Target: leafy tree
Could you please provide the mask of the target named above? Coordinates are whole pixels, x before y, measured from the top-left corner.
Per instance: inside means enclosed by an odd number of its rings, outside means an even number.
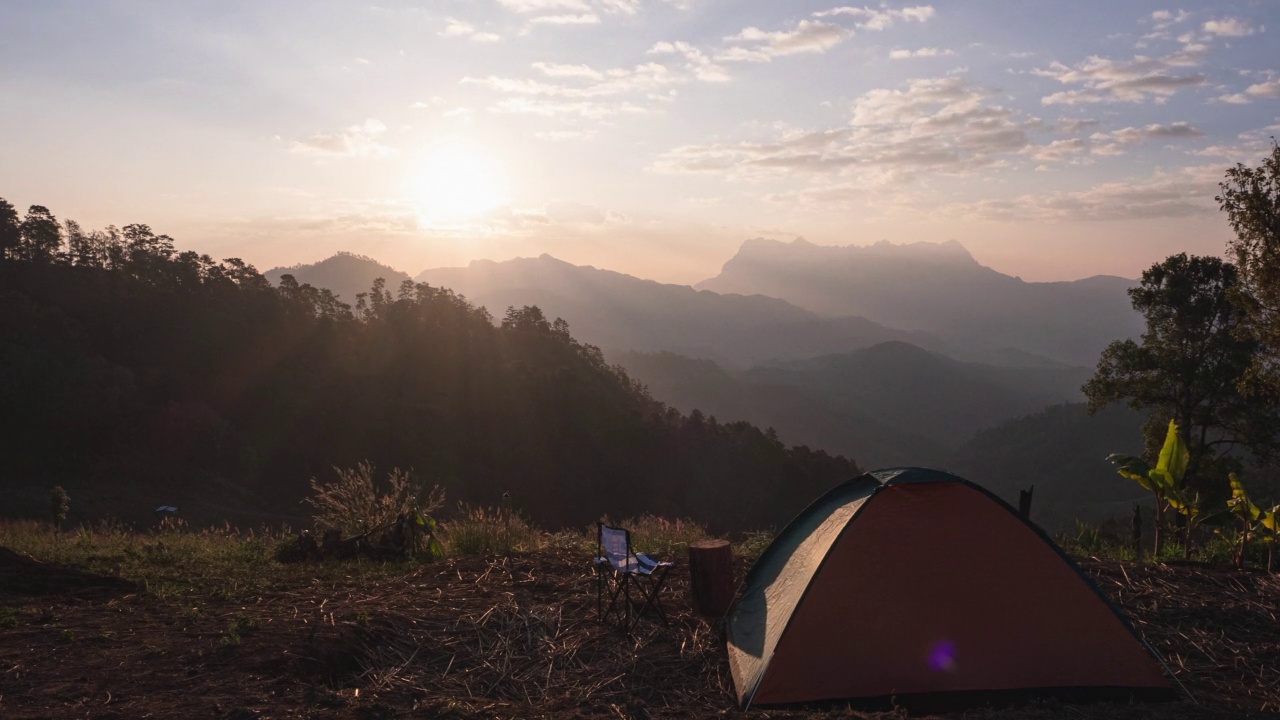
[[[21,236],[20,254],[24,259],[39,263],[50,263],[57,257],[62,241],[60,225],[51,212],[44,206],[32,205],[21,223]]]
[[[1254,377],[1275,388],[1280,385],[1280,147],[1273,138],[1271,152],[1256,168],[1238,164],[1226,172],[1225,180],[1219,184],[1221,192],[1216,198],[1225,213],[1236,237],[1228,242],[1228,249],[1235,256],[1241,279],[1238,302],[1244,310],[1252,330],[1262,340],[1264,352],[1259,354]]]
[[[12,204],[0,197],[0,263],[15,256],[21,242],[21,228],[18,213]]]
[[[1237,292],[1238,275],[1235,266],[1216,258],[1177,254],[1145,271],[1139,286],[1128,291],[1134,307],[1146,317],[1146,330],[1140,343],[1129,340],[1114,342],[1104,350],[1094,376],[1083,387],[1092,414],[1109,403],[1126,399],[1133,409],[1154,411],[1145,429],[1149,458],[1159,449],[1162,427],[1171,420],[1186,432],[1189,454],[1185,482],[1187,490],[1207,497],[1226,496],[1220,481],[1240,460],[1231,451],[1242,448],[1265,457],[1274,447],[1278,430],[1273,407],[1265,396],[1241,392],[1241,384],[1259,347],[1257,341],[1242,328],[1243,316],[1232,301]]]

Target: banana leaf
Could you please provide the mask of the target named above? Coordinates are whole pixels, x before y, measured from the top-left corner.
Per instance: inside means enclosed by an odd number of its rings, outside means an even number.
[[[1189,464],[1190,455],[1186,445],[1182,440],[1177,423],[1171,419],[1165,442],[1160,453],[1155,472],[1160,473],[1165,477],[1169,487],[1179,487]]]
[[[1158,488],[1152,484],[1150,476],[1152,469],[1148,463],[1143,458],[1117,453],[1112,453],[1105,458],[1118,466],[1117,471],[1121,476],[1138,482],[1145,489],[1153,492]]]

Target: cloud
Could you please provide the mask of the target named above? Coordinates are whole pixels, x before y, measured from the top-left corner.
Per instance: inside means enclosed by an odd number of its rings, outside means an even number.
[[[1112,142],[1122,144],[1131,144],[1143,142],[1148,140],[1171,139],[1190,139],[1204,137],[1204,132],[1184,122],[1175,122],[1169,125],[1155,124],[1150,124],[1143,127],[1127,127],[1107,133],[1094,133],[1090,139],[1096,142]]]
[[[545,15],[532,18],[528,21],[530,25],[558,25],[562,26],[573,25],[592,25],[601,23],[600,17],[594,13]]]
[[[724,67],[718,64],[700,50],[685,42],[672,42],[660,41],[650,48],[647,54],[654,55],[677,54],[683,56],[687,62],[686,68],[694,74],[697,79],[707,82],[725,82],[731,79]]]
[[[970,219],[993,221],[1022,221],[1045,222],[1124,220],[1183,217],[1217,212],[1217,205],[1212,201],[1223,169],[1215,164],[1185,167],[1173,172],[1158,172],[1146,179],[1134,182],[1111,182],[1099,184],[1085,190],[1020,196],[1012,199],[995,199],[947,206],[941,212]]]
[[[1063,91],[1043,97],[1041,101],[1044,105],[1064,104],[1071,105],[1111,102],[1138,102],[1150,99],[1160,104],[1182,88],[1205,84],[1206,78],[1202,73],[1178,74],[1176,69],[1199,66],[1208,47],[1197,44],[1189,44],[1175,52],[1160,58],[1136,56],[1131,61],[1121,61],[1092,56],[1073,68],[1055,61],[1046,69],[1033,69],[1032,74],[1053,79],[1065,85],[1080,85],[1084,89]]]
[[[556,142],[589,138],[595,136],[595,131],[569,130],[559,130],[555,131],[539,131],[533,135],[538,139]]]
[[[1227,17],[1227,18],[1211,20],[1204,23],[1202,27],[1203,31],[1215,36],[1228,37],[1240,37],[1252,35],[1258,31],[1248,22],[1237,18]]]
[[[935,16],[935,9],[931,6],[916,6],[893,10],[895,9],[843,6],[813,13],[814,17],[824,18],[829,17],[850,17],[857,18],[856,27],[872,30],[883,30],[890,27],[899,20],[906,22],[924,22]]]
[[[881,188],[909,183],[927,175],[966,175],[977,169],[999,165],[1002,156],[1018,152],[1029,144],[1024,124],[1017,122],[1011,110],[988,102],[992,92],[972,86],[962,76],[912,80],[902,90],[876,89],[855,100],[849,126],[808,132],[788,130],[772,141],[680,146],[662,154],[649,169],[666,173],[711,173],[749,180],[778,176],[807,176],[836,175],[857,179],[856,186]]]
[[[531,66],[540,71],[543,75],[560,78],[581,78],[598,80],[604,77],[603,73],[586,65],[580,64],[576,65],[535,62]]]
[[[599,79],[584,85],[579,82],[565,83],[566,75],[553,76],[552,81],[547,81],[491,76],[482,78],[464,77],[459,83],[481,85],[510,95],[543,96],[578,99],[607,97],[653,91],[682,81],[681,77],[662,64],[649,62],[638,65],[631,69],[616,68],[605,71],[596,71]],[[592,69],[585,66],[579,66],[571,80],[581,79]],[[545,68],[554,68],[552,72],[562,72],[567,66],[543,64]]]
[[[1065,161],[1082,155],[1087,148],[1085,141],[1078,138],[1055,140],[1047,145],[1038,145],[1028,146],[1022,149],[1021,153],[1027,155],[1033,160],[1039,163],[1052,163]]]
[[[949,49],[941,49],[929,47],[925,47],[914,51],[908,50],[892,50],[888,56],[892,59],[904,59],[926,57],[955,56],[955,52]]]
[[[583,0],[498,0],[499,4],[511,10],[521,14],[548,12],[562,12],[566,11],[573,12],[590,10],[590,5]]]
[[[1088,128],[1097,126],[1102,123],[1095,119],[1085,119],[1065,118],[1059,120],[1056,124],[1050,127],[1051,131],[1067,134],[1076,133]]]
[[[361,125],[353,125],[341,131],[330,133],[317,133],[301,141],[296,141],[290,144],[290,151],[296,153],[313,157],[327,158],[340,157],[381,157],[390,154],[391,149],[379,143],[377,138],[386,132],[386,125],[377,119],[369,118]]]
[[[746,28],[737,34],[725,38],[726,42],[742,44],[716,55],[716,60],[739,62],[767,62],[775,57],[805,53],[822,53],[834,47],[853,34],[852,30],[829,23],[806,20],[801,20],[793,30],[769,32],[753,27]]]
[[[478,31],[472,24],[452,18],[446,18],[446,25],[439,35],[443,37],[458,37],[467,38],[476,42],[495,42],[501,39],[498,35],[491,33]]]
[[[1245,92],[1249,97],[1274,98],[1280,98],[1280,80],[1273,80],[1263,83],[1254,84],[1248,87]]]

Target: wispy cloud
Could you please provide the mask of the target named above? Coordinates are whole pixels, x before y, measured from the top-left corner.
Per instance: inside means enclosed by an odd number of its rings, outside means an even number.
[[[1175,122],[1167,125],[1161,124],[1151,124],[1141,127],[1126,127],[1106,133],[1094,133],[1090,138],[1095,141],[1106,142],[1117,142],[1123,144],[1130,144],[1143,142],[1149,140],[1174,139],[1193,139],[1203,137],[1205,133],[1185,122]]]
[[[579,14],[568,14],[546,15],[539,16],[529,19],[530,25],[593,25],[601,23],[600,16],[594,13],[581,13]]]
[[[911,22],[924,22],[935,16],[935,9],[931,6],[916,6],[898,9],[843,6],[813,13],[814,17],[824,18],[831,17],[850,17],[856,19],[856,27],[872,30],[883,30],[889,28],[898,21]]]
[[[377,119],[370,118],[361,124],[351,126],[341,131],[329,133],[318,132],[303,140],[290,143],[291,152],[312,157],[325,158],[350,157],[380,157],[390,154],[391,149],[377,141],[387,130],[386,125]]]
[[[834,47],[853,34],[852,30],[830,23],[802,19],[793,30],[766,32],[755,27],[749,27],[734,35],[724,38],[726,42],[736,44],[716,55],[717,60],[736,62],[768,62],[776,57],[805,53],[822,53]]]
[[[647,54],[654,55],[677,54],[684,57],[687,62],[687,69],[693,73],[698,79],[707,82],[725,82],[731,78],[725,68],[714,61],[702,51],[686,42],[672,42],[660,41],[650,48]]]
[[[913,50],[900,49],[891,51],[889,55],[890,59],[904,59],[928,57],[945,57],[954,56],[955,52],[949,49],[941,49],[929,47]]]
[[[1227,17],[1220,19],[1216,19],[1205,22],[1202,27],[1203,31],[1214,36],[1231,37],[1242,37],[1252,35],[1258,30],[1246,21],[1238,18]]]
[[[1181,89],[1204,84],[1207,78],[1201,73],[1181,74],[1181,69],[1197,67],[1203,62],[1207,47],[1200,44],[1188,44],[1177,51],[1159,58],[1137,56],[1127,61],[1092,56],[1073,67],[1055,61],[1046,69],[1034,69],[1032,74],[1053,79],[1065,85],[1079,85],[1083,89],[1060,92],[1043,97],[1041,101],[1044,105],[1072,105],[1111,102],[1138,102],[1150,100],[1160,103]]]
[[[1139,181],[1101,183],[1080,191],[1028,194],[1010,199],[992,199],[969,203],[953,204],[942,209],[941,213],[972,219],[992,221],[1026,221],[1049,222],[1125,220],[1184,217],[1215,212],[1217,208],[1212,199],[1223,169],[1215,164],[1187,167],[1171,172],[1159,172]]]
[[[466,38],[476,42],[496,42],[501,38],[493,33],[480,31],[470,23],[447,17],[445,28],[438,34],[443,37],[453,37]]]
[[[661,155],[650,170],[667,173],[714,173],[745,179],[786,176],[842,175],[856,179],[859,187],[882,187],[910,183],[924,175],[962,175],[999,164],[1002,156],[1020,151],[1029,144],[1025,126],[1010,109],[989,102],[994,93],[970,84],[961,76],[911,80],[904,89],[875,89],[855,100],[849,126],[815,131],[787,131],[773,141],[680,146]]]

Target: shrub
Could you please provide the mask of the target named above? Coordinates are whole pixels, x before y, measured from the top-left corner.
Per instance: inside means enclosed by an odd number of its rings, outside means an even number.
[[[388,473],[385,489],[380,489],[375,481],[373,467],[366,461],[350,469],[334,468],[338,478],[337,482],[320,484],[314,477],[310,482],[312,496],[303,500],[316,509],[314,520],[317,529],[337,528],[348,536],[359,535],[390,526],[403,516],[408,517],[417,512],[427,515],[443,507],[445,494],[438,485],[429,489],[413,483],[409,472],[394,469]]]
[[[67,492],[60,486],[55,486],[52,490],[49,498],[50,506],[50,514],[53,524],[60,529],[69,512],[70,506],[70,498]]]

